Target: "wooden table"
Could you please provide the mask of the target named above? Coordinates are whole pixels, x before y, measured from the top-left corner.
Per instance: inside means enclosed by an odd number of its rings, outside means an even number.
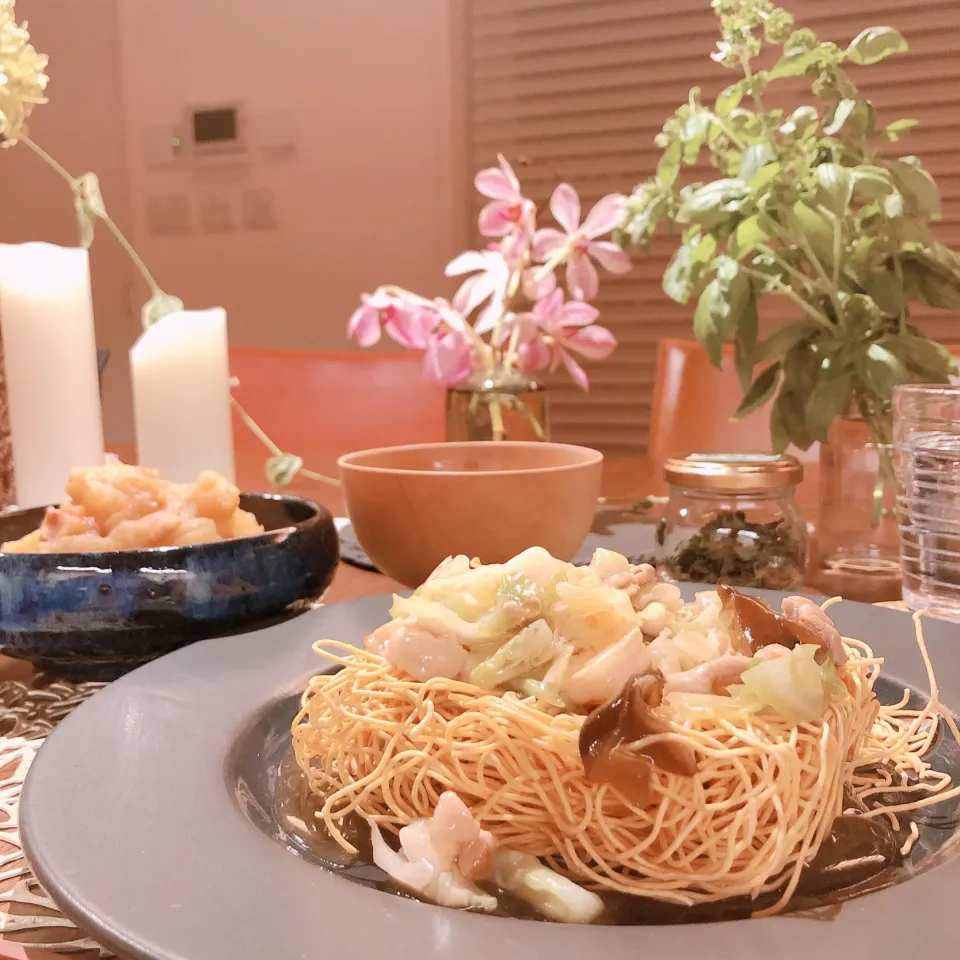
[[[609,498],[638,499],[648,495],[662,495],[667,492],[660,468],[650,460],[639,458],[607,458],[604,468],[603,495]],[[342,563],[338,570],[332,585],[324,597],[325,603],[334,603],[400,590],[402,586],[383,576]],[[261,449],[250,447],[238,450],[237,469],[239,484],[244,490],[263,490],[268,486],[264,472],[265,455]],[[286,491],[323,502],[335,516],[346,516],[342,496],[338,488],[300,477]],[[19,960],[43,960],[77,954],[55,953],[8,941],[0,934],[0,958],[15,958]],[[0,657],[0,681],[19,681],[29,685],[33,674],[32,668],[24,662]],[[817,497],[815,476],[805,481],[800,490],[800,502],[808,518],[813,516]],[[334,458],[330,451],[318,450],[305,458],[308,465],[328,469]],[[14,690],[19,688],[15,682],[0,686],[0,690]],[[80,955],[92,959],[97,953],[81,948]],[[126,460],[131,459],[130,450],[116,450]],[[32,905],[21,909],[21,914],[34,912]],[[9,844],[5,851],[0,845],[0,854],[10,854]]]

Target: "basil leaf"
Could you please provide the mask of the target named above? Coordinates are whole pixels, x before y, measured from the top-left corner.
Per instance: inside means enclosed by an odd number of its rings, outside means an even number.
[[[819,187],[816,201],[839,217],[843,217],[846,213],[852,200],[854,179],[850,170],[835,163],[825,163],[816,167],[815,171]]]
[[[921,216],[939,219],[941,214],[941,206],[939,189],[935,181],[922,167],[917,157],[904,157],[892,164],[891,173],[898,188],[912,208],[912,212]]]
[[[721,316],[726,307],[726,301],[719,281],[715,278],[704,289],[700,296],[694,318],[693,328],[695,337],[706,351],[713,365],[720,368],[722,360],[722,340],[717,323],[717,316]]]
[[[786,323],[779,327],[757,346],[751,358],[754,364],[782,357],[798,344],[807,339],[819,329],[818,323],[811,320],[803,320]]]
[[[883,403],[889,403],[892,397],[894,387],[909,380],[908,372],[902,362],[881,343],[870,343],[862,359],[861,366],[864,381]]]
[[[891,142],[898,142],[902,137],[902,135],[918,125],[920,121],[913,119],[905,119],[892,122],[885,127],[885,137]]]
[[[750,386],[733,416],[732,420],[738,420],[767,403],[773,395],[778,385],[781,369],[781,365],[779,361],[765,369]]]
[[[810,395],[806,409],[806,422],[812,436],[822,442],[827,442],[828,429],[836,418],[849,412],[853,391],[854,376],[852,372],[844,372],[838,376],[830,378],[823,378],[818,381]]]
[[[845,55],[852,63],[859,65],[869,65],[879,62],[893,54],[907,52],[908,44],[901,34],[893,28],[888,26],[868,28],[861,32],[848,46]]]

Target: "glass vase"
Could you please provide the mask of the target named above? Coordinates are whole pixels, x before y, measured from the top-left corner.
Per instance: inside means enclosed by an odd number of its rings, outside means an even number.
[[[831,426],[827,442],[820,447],[820,504],[815,551],[814,582],[818,588],[850,598],[871,601],[898,598],[900,590],[899,540],[896,513],[896,484],[893,474],[892,444],[875,442],[863,417],[851,415],[837,418]]]
[[[446,436],[448,441],[534,441],[550,439],[550,430],[548,396],[545,388],[529,378],[512,371],[483,372],[474,374],[464,382],[448,389],[446,401]]]

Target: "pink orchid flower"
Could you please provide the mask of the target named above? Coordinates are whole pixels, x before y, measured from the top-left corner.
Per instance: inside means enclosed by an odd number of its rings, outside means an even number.
[[[541,262],[565,262],[567,287],[571,297],[577,300],[591,300],[598,294],[599,278],[592,260],[596,260],[610,273],[625,273],[631,269],[631,258],[614,243],[595,239],[610,232],[617,224],[621,214],[623,199],[622,195],[610,194],[602,198],[591,210],[581,225],[580,220],[581,206],[577,191],[568,184],[562,183],[554,190],[550,202],[551,213],[563,229],[545,228],[536,231],[533,243],[533,258]]]
[[[445,276],[460,276],[467,273],[473,274],[465,280],[453,298],[453,307],[465,317],[482,304],[487,303],[473,327],[479,335],[493,330],[503,311],[511,270],[503,255],[497,250],[463,252],[446,266]]]
[[[499,168],[490,168],[482,170],[475,176],[475,186],[479,193],[491,200],[480,212],[478,222],[480,233],[485,236],[494,237],[501,237],[511,233],[519,226],[526,224],[532,224],[536,206],[521,194],[519,182],[511,166],[502,155],[498,155]]]
[[[348,335],[363,347],[375,345],[381,339],[381,328],[397,343],[409,349],[424,349],[427,345],[429,335],[437,323],[437,315],[433,310],[415,302],[411,302],[379,287],[373,294],[363,294],[361,298],[362,304],[348,320]]]
[[[586,373],[568,351],[573,351],[589,359],[603,359],[610,355],[618,344],[611,331],[594,323],[600,313],[592,305],[576,300],[564,302],[563,292],[558,289],[535,304],[531,312],[517,317],[515,321],[521,324],[518,353],[522,370],[533,372],[549,367],[554,371],[562,362],[576,384],[586,391],[590,387]]]
[[[453,386],[468,377],[472,371],[475,350],[472,342],[463,332],[449,328],[445,331],[437,331],[428,338],[424,359],[424,374],[427,379],[449,386]]]

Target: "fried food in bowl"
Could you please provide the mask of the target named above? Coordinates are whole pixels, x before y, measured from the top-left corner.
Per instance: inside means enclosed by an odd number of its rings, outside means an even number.
[[[240,509],[240,490],[215,471],[204,471],[192,484],[176,484],[162,479],[157,470],[129,465],[112,458],[104,465],[71,470],[66,487],[67,500],[59,506],[48,506],[40,527],[18,540],[2,543],[0,553],[95,553],[193,545],[261,534],[265,530],[253,514]]]

